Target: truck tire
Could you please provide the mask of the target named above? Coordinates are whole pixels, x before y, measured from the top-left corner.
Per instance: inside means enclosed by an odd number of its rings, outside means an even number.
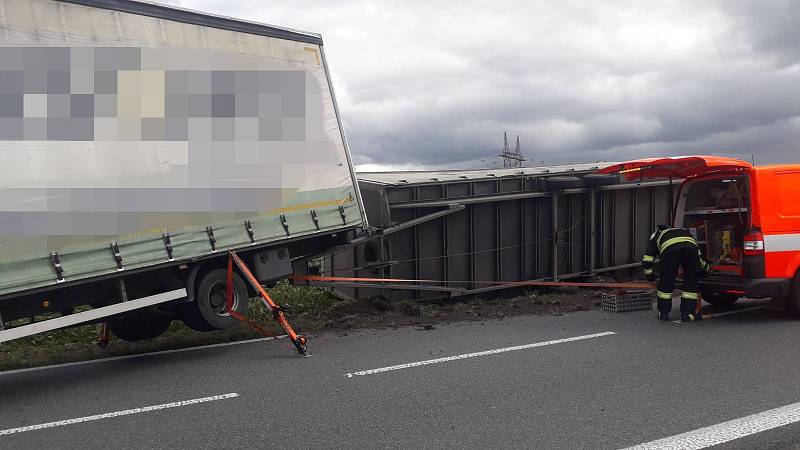
[[[718,306],[722,307],[726,306],[730,306],[737,302],[740,297],[734,295],[716,294],[702,294],[702,299],[708,303],[714,306]]]
[[[790,288],[788,293],[785,297],[785,312],[791,317],[800,319],[800,270],[798,270],[792,279]]]
[[[152,339],[161,335],[168,329],[172,321],[172,316],[156,311],[141,311],[111,318],[107,322],[110,331],[119,339],[132,342]]]
[[[225,300],[227,279],[227,269],[215,269],[200,275],[197,279],[194,301],[184,304],[180,312],[180,318],[187,326],[197,331],[209,331],[229,328],[236,325],[240,322],[227,312]],[[244,281],[238,274],[233,273],[233,309],[241,314],[246,314],[249,304],[248,291]]]

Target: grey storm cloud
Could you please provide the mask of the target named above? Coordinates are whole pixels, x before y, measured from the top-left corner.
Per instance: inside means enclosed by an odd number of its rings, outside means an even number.
[[[643,2],[533,1],[431,1],[377,2],[342,0],[259,1],[175,0],[180,6],[322,33],[355,162],[371,167],[396,166],[461,167],[496,164],[504,130],[521,137],[523,151],[530,161],[547,163],[621,159],[657,155],[709,153],[751,158],[760,162],[797,161],[800,124],[800,11],[794,0],[754,2],[744,0]]]

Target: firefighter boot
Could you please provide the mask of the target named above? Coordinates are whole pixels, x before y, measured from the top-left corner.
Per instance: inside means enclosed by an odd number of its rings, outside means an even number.
[[[658,311],[658,319],[661,321],[669,321],[669,313],[672,307],[671,299],[669,300],[659,298],[657,303]]]
[[[695,308],[697,304],[696,300],[683,298],[681,301],[680,311],[681,313],[681,322],[694,322],[702,320],[702,315],[695,312]]]

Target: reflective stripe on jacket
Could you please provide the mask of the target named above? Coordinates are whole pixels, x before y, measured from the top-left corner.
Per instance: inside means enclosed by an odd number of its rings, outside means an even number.
[[[642,264],[645,274],[652,274],[657,259],[662,255],[679,249],[688,247],[697,249],[701,269],[707,270],[709,266],[703,259],[699,248],[696,241],[688,230],[681,228],[666,228],[668,229],[658,230],[652,234],[644,255],[642,259]]]

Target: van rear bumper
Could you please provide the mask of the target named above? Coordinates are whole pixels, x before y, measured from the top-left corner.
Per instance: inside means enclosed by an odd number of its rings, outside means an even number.
[[[791,280],[787,278],[756,278],[740,279],[736,281],[710,278],[699,280],[701,293],[712,293],[724,295],[740,295],[744,297],[756,298],[777,297],[787,295],[789,290]]]

